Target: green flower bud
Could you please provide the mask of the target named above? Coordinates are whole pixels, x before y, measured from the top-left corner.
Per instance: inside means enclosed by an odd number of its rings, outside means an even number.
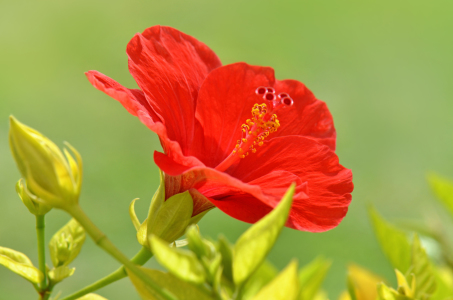
[[[50,254],[53,265],[57,268],[61,266],[66,266],[76,258],[80,251],[84,242],[86,237],[85,232],[78,222],[73,219],[70,221],[53,236],[49,244]]]
[[[16,186],[16,190],[18,194],[22,201],[31,213],[38,216],[39,215],[44,215],[52,209],[52,207],[46,204],[41,201],[27,189],[27,187],[23,179],[21,179],[17,182]]]
[[[81,188],[82,174],[82,162],[80,154],[71,146],[67,143],[65,144],[73,153],[76,159],[65,149],[63,154],[59,148],[50,140],[35,130],[21,123],[11,116],[10,119],[10,130],[9,134],[10,146],[13,156],[20,171],[25,180],[27,188],[31,194],[36,196],[36,201],[55,207],[64,209],[69,206],[77,204]]]

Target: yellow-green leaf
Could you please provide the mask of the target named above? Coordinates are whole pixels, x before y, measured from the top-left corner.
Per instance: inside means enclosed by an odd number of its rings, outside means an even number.
[[[312,300],[315,296],[319,290],[324,279],[331,265],[331,261],[321,257],[319,257],[303,268],[299,273],[299,281],[301,289],[301,292],[298,299],[301,300]]]
[[[242,289],[242,297],[239,298],[243,300],[248,300],[253,298],[259,291],[276,277],[279,271],[266,259],[259,267],[251,276],[247,281]]]
[[[169,291],[179,300],[214,300],[210,296],[205,293],[199,288],[172,275],[173,274],[166,273],[156,270],[141,268],[158,286]],[[132,272],[128,272],[129,277],[142,299],[147,300],[164,300],[150,287],[141,280]]]
[[[222,257],[223,272],[223,276],[231,283],[233,283],[232,261],[233,257],[233,249],[231,245],[227,239],[222,235],[220,235],[218,240],[218,244],[217,247]]]
[[[298,296],[299,292],[299,284],[297,272],[297,261],[292,261],[279,275],[263,288],[253,298],[253,300],[296,300]]]
[[[414,275],[416,284],[415,295],[415,299],[426,299],[433,294],[436,289],[436,278],[430,261],[424,249],[422,247],[417,234],[414,237],[412,248],[412,264],[410,269],[410,273]]]
[[[430,186],[432,190],[437,197],[446,207],[453,217],[453,181],[440,176],[434,173],[432,173],[427,176],[427,178]]]
[[[151,236],[150,243],[151,248],[154,255],[161,265],[168,269],[172,274],[185,281],[201,284],[205,282],[206,276],[206,272],[194,253],[186,250],[170,247],[167,242],[155,236]]]
[[[49,277],[54,284],[59,282],[66,278],[71,276],[74,274],[75,268],[70,268],[66,266],[60,266],[49,271],[48,276],[49,274]]]
[[[263,261],[273,246],[288,218],[289,213],[295,188],[294,184],[292,184],[276,208],[248,229],[245,233],[241,235],[234,247],[233,254],[233,274],[234,282],[239,285],[245,281],[259,266]]]
[[[66,266],[76,258],[80,252],[86,238],[85,230],[83,228],[75,219],[72,219],[56,233],[54,235],[51,239],[49,243],[49,247],[51,259],[54,266],[57,267],[64,265]]]
[[[382,249],[394,268],[401,270],[402,272],[406,272],[409,268],[411,264],[411,246],[404,232],[397,228],[393,225],[386,221],[376,212],[374,208],[370,208],[369,211],[375,233]]]
[[[187,228],[185,236],[186,235],[188,242],[188,246],[190,250],[196,254],[199,259],[203,257],[210,257],[211,253],[211,249],[210,248],[205,242],[202,238],[197,227],[198,226],[192,225]]]
[[[5,247],[0,247],[0,265],[4,266],[13,272],[21,276],[31,282],[36,284],[40,283],[43,279],[43,275],[41,271],[34,267],[32,263],[28,257],[22,253]]]

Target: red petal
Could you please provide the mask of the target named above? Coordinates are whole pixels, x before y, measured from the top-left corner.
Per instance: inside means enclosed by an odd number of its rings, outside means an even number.
[[[274,87],[277,93],[284,92],[289,94],[294,99],[294,106],[277,111],[281,126],[276,133],[271,134],[270,138],[281,136],[298,135],[310,137],[334,149],[336,136],[331,115],[324,102],[317,100],[311,92],[300,82],[293,80],[275,81],[273,68],[253,66],[244,63],[236,63],[219,68],[210,73],[204,82],[199,93],[196,111],[196,117],[204,131],[204,141],[193,145],[191,154],[199,158],[208,166],[213,167],[217,166],[225,157],[231,153],[236,143],[242,136],[241,127],[251,116],[251,109],[255,103],[265,103],[261,96],[255,94],[256,88],[260,86]]]
[[[298,137],[280,137],[269,142],[261,149],[263,154],[256,153],[242,160],[233,173],[236,178],[210,168],[197,167],[191,168],[179,165],[163,154],[155,153],[155,162],[166,174],[177,175],[183,174],[185,184],[181,186],[181,190],[195,188],[210,199],[212,203],[231,216],[246,222],[255,222],[272,209],[281,198],[291,182],[297,179],[298,187],[287,226],[301,230],[316,232],[330,229],[338,225],[346,213],[351,199],[350,193],[353,188],[351,171],[341,166],[335,153],[326,146],[308,138]]]
[[[130,113],[135,116],[137,116],[139,111],[143,111],[150,115],[154,123],[155,122],[160,122],[160,119],[149,105],[142,91],[137,89],[129,89],[123,86],[114,80],[103,74],[97,71],[92,70],[85,73],[87,77],[90,82],[94,87],[110,96],[121,103],[126,109]]]
[[[276,132],[269,137],[273,138],[278,136],[293,135],[298,135],[311,137],[335,150],[336,138],[336,133],[333,122],[332,116],[324,102],[316,99],[312,92],[301,82],[294,80],[284,80],[282,81],[277,81],[274,87],[277,93],[283,92],[289,94],[294,101],[293,106],[281,110],[277,112],[278,118],[281,125]]]
[[[299,229],[313,231],[323,231],[335,227],[342,219],[346,215],[351,198],[353,187],[351,170],[347,169],[340,165],[336,154],[328,147],[311,139],[298,136],[287,136],[275,138],[265,143],[255,154],[251,154],[240,161],[238,165],[227,170],[233,176],[245,182],[249,182],[258,179],[263,175],[278,170],[284,170],[292,173],[299,177],[302,181],[307,183],[307,192],[308,198],[302,202],[295,202],[293,206],[292,218],[296,220],[292,227]]]
[[[167,130],[161,122],[159,117],[149,105],[142,91],[135,89],[129,89],[124,87],[112,79],[97,71],[90,71],[85,74],[92,85],[120,102],[131,114],[138,117],[146,126],[159,135],[162,146],[165,152],[169,154],[172,158],[188,166],[195,166],[202,165],[196,158],[183,156],[180,145],[177,142],[170,140],[167,134]]]
[[[187,155],[193,139],[195,123],[194,114],[198,92],[202,82],[209,72],[221,65],[220,61],[212,50],[194,38],[170,27],[154,26],[146,30],[141,34],[136,34],[128,44],[127,51],[129,58],[129,69],[139,86],[145,94],[146,98],[155,111],[159,115],[166,128],[169,139],[179,143],[183,153]]]
[[[204,140],[200,141],[192,150],[192,154],[201,159],[208,167],[216,167],[227,155],[231,153],[238,139],[241,139],[241,125],[245,123],[246,119],[251,118],[251,110],[254,104],[260,101],[260,97],[255,94],[255,89],[260,86],[273,86],[274,82],[274,73],[272,68],[252,66],[245,63],[236,63],[219,68],[215,70],[207,77],[200,90],[198,100],[196,112],[196,117],[203,128],[204,132]]]

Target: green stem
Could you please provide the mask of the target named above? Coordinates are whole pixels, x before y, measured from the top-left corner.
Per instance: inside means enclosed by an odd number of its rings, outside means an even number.
[[[178,300],[173,294],[166,289],[161,287],[157,284],[149,277],[135,264],[128,259],[107,237],[88,217],[78,204],[77,205],[71,206],[66,209],[69,214],[80,223],[96,244],[122,264],[156,292],[160,296],[164,299],[169,300]]]
[[[68,296],[61,299],[62,300],[73,300],[81,297],[87,294],[95,291],[127,276],[127,273],[124,266],[121,266],[120,268],[105,277],[90,285]],[[152,256],[152,254],[147,248],[143,247],[130,261],[138,265],[142,265],[148,261]]]
[[[47,288],[47,274],[46,270],[45,249],[45,231],[44,233],[45,225],[45,216],[43,215],[37,215],[36,218],[36,226],[37,238],[38,254],[38,258],[39,270],[44,274],[43,279],[39,285],[41,291],[46,290]]]
[[[51,294],[54,287],[54,283],[53,285],[51,281],[48,286],[46,291],[45,292],[42,297],[42,300],[48,300]]]

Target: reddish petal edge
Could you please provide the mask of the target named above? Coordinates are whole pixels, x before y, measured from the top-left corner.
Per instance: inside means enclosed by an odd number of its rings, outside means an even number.
[[[97,71],[92,70],[85,73],[89,81],[94,87],[110,96],[121,103],[126,109],[131,114],[138,117],[140,121],[159,136],[163,149],[173,159],[191,167],[203,165],[197,158],[190,156],[184,156],[178,142],[170,140],[168,136],[166,127],[160,122],[160,118],[149,105],[142,91],[137,89],[128,89],[109,77]]]
[[[290,183],[288,181],[286,186],[281,192],[281,196],[278,196],[264,193],[266,186],[255,185],[252,183],[265,185],[266,180],[259,178],[247,184],[227,174],[208,167],[195,167],[191,168],[177,163],[166,155],[155,150],[154,157],[155,162],[162,171],[168,175],[186,177],[182,181],[184,186],[179,187],[182,191],[190,188],[194,188],[204,195],[213,204],[221,210],[232,217],[248,223],[254,223],[268,213],[277,205]],[[344,213],[339,217],[337,212],[335,220],[325,213],[325,207],[312,205],[307,206],[307,210],[301,214],[299,209],[304,208],[304,201],[308,198],[305,192],[306,187],[306,183],[302,183],[299,178],[297,183],[297,187],[292,209],[288,220],[286,226],[294,229],[313,232],[321,232],[326,231],[335,227],[339,224],[347,212],[347,208],[341,208]],[[287,175],[279,180],[286,178],[293,179],[289,176],[290,172],[282,171]],[[272,181],[267,180],[267,185],[268,189],[272,185]]]
[[[109,77],[95,70],[91,70],[85,73],[85,74],[90,83],[97,89],[103,92],[121,103],[128,112],[137,117],[138,111],[146,111],[150,116],[153,122],[161,122],[161,119],[150,106],[147,101],[144,94],[141,90],[137,89],[128,89]]]

